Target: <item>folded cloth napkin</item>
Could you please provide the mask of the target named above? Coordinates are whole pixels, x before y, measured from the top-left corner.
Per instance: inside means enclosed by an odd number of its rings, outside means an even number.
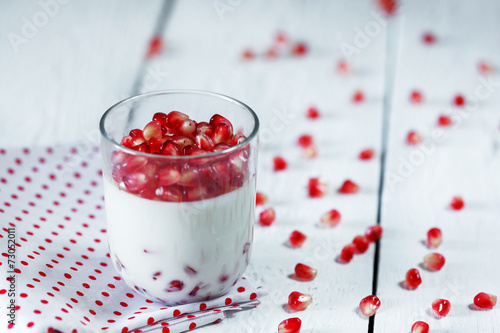
[[[65,148],[61,147],[50,148],[0,149],[0,219],[2,228],[0,232],[1,276],[0,303],[2,308],[1,331],[7,326],[11,331],[54,332],[180,332],[220,321],[226,317],[224,312],[257,306],[259,297],[266,294],[261,287],[255,287],[243,277],[222,297],[208,301],[168,307],[140,296],[127,287],[115,271],[109,258],[101,183],[101,162],[98,149],[94,147]]]

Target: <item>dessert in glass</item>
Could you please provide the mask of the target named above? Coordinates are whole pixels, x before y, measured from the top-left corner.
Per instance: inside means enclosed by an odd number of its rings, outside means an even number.
[[[186,90],[172,90],[144,94],[129,98],[111,107],[103,116],[100,123],[107,230],[111,260],[125,283],[141,295],[170,305],[187,303],[215,298],[225,293],[242,275],[248,264],[252,248],[256,187],[256,179],[258,118],[248,106],[230,97],[210,92]]]

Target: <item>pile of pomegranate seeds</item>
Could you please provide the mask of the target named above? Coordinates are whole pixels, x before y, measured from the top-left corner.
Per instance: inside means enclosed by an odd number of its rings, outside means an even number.
[[[421,136],[416,132],[414,131],[410,131],[407,135],[406,141],[408,145],[415,145],[419,144],[422,140]]]
[[[453,104],[458,107],[463,107],[465,104],[465,97],[462,95],[461,94],[457,94],[454,98],[453,100]]]
[[[301,320],[299,318],[295,317],[293,318],[286,319],[281,322],[278,327],[278,333],[300,333],[301,324]]]
[[[339,193],[346,194],[353,194],[358,193],[360,188],[359,187],[357,184],[350,180],[346,180],[338,190]]]
[[[440,229],[438,228],[432,228],[428,231],[427,236],[427,246],[430,248],[437,248],[441,245],[442,241],[442,233]]]
[[[121,189],[144,198],[155,200],[178,202],[183,201],[195,201],[215,197],[242,187],[248,178],[248,160],[250,152],[248,144],[229,154],[204,158],[195,157],[224,150],[239,144],[245,140],[245,136],[239,133],[233,133],[233,126],[229,120],[220,115],[216,114],[207,122],[196,122],[187,115],[177,111],[173,111],[167,114],[163,113],[155,113],[152,120],[142,130],[134,129],[122,139],[121,144],[125,147],[141,152],[151,154],[151,158],[143,155],[136,155],[122,151],[114,151],[111,158],[112,168],[112,176]],[[192,159],[169,159],[155,158],[155,155],[176,156],[192,156]]]
[[[419,91],[416,90],[412,91],[409,98],[411,103],[415,104],[419,104],[423,102],[423,96],[421,92]]]
[[[326,182],[325,182],[319,178],[310,178],[308,184],[308,192],[310,197],[313,198],[317,198],[324,197],[327,193],[327,186]]]
[[[274,221],[276,217],[276,216],[275,212],[273,208],[267,208],[260,213],[259,217],[259,221],[262,226],[270,226]]]
[[[429,325],[426,323],[422,321],[418,321],[414,323],[411,328],[411,333],[428,333],[429,331]]]
[[[300,57],[305,56],[308,52],[308,48],[307,44],[301,41],[293,41],[283,32],[278,32],[275,37],[271,45],[264,51],[260,54],[263,58],[272,59],[285,56],[289,56]],[[250,60],[258,57],[256,53],[250,49],[245,49],[242,54],[242,58],[245,60]]]
[[[451,304],[448,300],[444,299],[437,299],[432,302],[431,306],[434,314],[437,318],[441,318],[447,316],[451,309]]]
[[[464,204],[465,205],[463,200],[462,197],[458,196],[454,196],[456,197],[453,197],[451,202],[450,203],[450,208],[454,210],[460,210],[464,208]]]
[[[378,225],[374,225],[367,228],[364,236],[360,235],[354,238],[351,244],[346,245],[342,250],[337,260],[341,263],[346,263],[350,262],[355,254],[357,255],[365,253],[368,249],[370,244],[380,239],[382,235],[383,231],[382,227]]]
[[[337,210],[333,209],[322,215],[321,220],[321,225],[327,226],[329,227],[333,227],[337,226],[340,222],[341,219],[341,215]]]
[[[355,103],[360,103],[364,101],[365,99],[365,97],[362,91],[358,90],[356,91],[355,91],[352,97],[352,101]]]
[[[443,267],[445,263],[445,259],[444,256],[438,253],[433,253],[426,255],[424,258],[424,267],[429,271],[438,271]]]
[[[295,266],[295,274],[294,278],[301,281],[311,281],[315,278],[317,274],[317,270],[310,267],[306,265],[299,263]]]
[[[291,293],[290,294],[288,300],[288,309],[292,311],[302,311],[306,309],[312,302],[312,295],[302,293],[295,291]]]
[[[358,157],[359,157],[360,160],[369,160],[373,158],[374,154],[375,153],[373,149],[369,148],[370,149],[365,149],[360,152]]]
[[[301,232],[296,230],[292,232],[289,237],[288,243],[290,247],[295,248],[301,247],[307,238],[307,236]]]
[[[287,163],[285,159],[280,156],[277,156],[273,158],[273,170],[276,171],[281,171],[286,169],[288,164]]]
[[[260,192],[257,192],[256,195],[256,205],[263,205],[267,203],[268,199],[266,195]]]
[[[490,294],[482,292],[479,292],[474,298],[474,305],[479,308],[482,309],[491,309],[496,305],[497,301],[497,296]]]
[[[412,290],[416,289],[422,282],[422,280],[420,274],[418,270],[414,268],[411,268],[406,274],[406,278],[404,284],[405,289]]]
[[[371,295],[362,299],[359,305],[359,308],[362,314],[368,317],[373,316],[381,305],[380,299],[376,296],[375,295]]]

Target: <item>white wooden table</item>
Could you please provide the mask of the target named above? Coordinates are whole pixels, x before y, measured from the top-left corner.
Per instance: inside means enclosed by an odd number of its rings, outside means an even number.
[[[107,107],[136,92],[181,88],[211,90],[237,98],[254,108],[261,120],[263,137],[259,166],[258,190],[266,193],[277,212],[276,224],[268,228],[256,227],[254,254],[246,276],[270,291],[257,309],[236,313],[218,325],[199,329],[203,332],[274,332],[281,320],[298,315],[303,321],[303,332],[409,332],[414,321],[423,320],[430,324],[432,332],[500,332],[500,309],[474,311],[468,308],[476,294],[482,291],[500,295],[500,249],[500,79],[496,72],[482,77],[476,69],[481,59],[500,66],[500,43],[498,39],[500,3],[494,0],[468,1],[403,1],[396,15],[388,20],[373,1],[252,1],[246,0],[178,1],[167,16],[161,0],[138,1],[58,1],[50,8],[32,0],[0,3],[0,147],[32,147],[65,143],[98,145],[99,136],[96,124]],[[399,285],[409,268],[418,267],[428,250],[422,243],[429,227],[441,227],[445,241],[438,251],[446,256],[446,265],[441,272],[433,273],[420,269],[424,283],[416,291],[403,290]],[[309,49],[307,56],[243,61],[240,54],[247,48],[262,53],[272,44],[276,31],[283,31],[294,40],[307,42]],[[345,266],[334,261],[343,246],[379,220],[384,229],[377,260],[374,246]],[[295,290],[312,294],[314,301],[306,311],[290,315],[283,308],[289,293]],[[360,300],[375,291],[383,303],[373,322],[360,316],[356,310]],[[313,133],[319,152],[318,159],[304,160],[295,140],[302,133]],[[323,199],[308,199],[305,188],[309,177],[322,176],[329,183],[329,194]],[[318,268],[318,277],[312,282],[300,282],[287,278],[298,261]],[[434,298],[448,298],[452,303],[452,312],[445,319],[433,319],[428,310]],[[158,28],[165,39],[165,52],[150,61],[145,59],[148,43]],[[320,216],[334,207],[343,214],[341,225],[331,230],[316,227]],[[291,231],[298,228],[309,236],[303,248],[294,250],[283,245]],[[362,188],[360,193],[349,197],[335,192],[346,178],[354,179]],[[414,148],[405,144],[406,133],[413,128],[423,135],[424,143]],[[452,107],[451,100],[458,92],[479,103],[460,109]],[[289,161],[289,169],[279,173],[272,172],[272,158],[279,153]],[[447,206],[454,195],[462,195],[467,205],[462,212],[451,211]],[[448,128],[437,128],[436,121],[439,114],[452,114],[456,124]],[[357,153],[368,146],[376,150],[376,158],[367,162],[358,161]],[[306,119],[305,112],[311,104],[317,106],[323,116],[317,122]],[[424,103],[413,106],[407,98],[414,88],[423,91]],[[352,72],[342,76],[334,68],[340,59],[347,59]],[[430,30],[438,37],[434,45],[423,45],[421,35]],[[359,88],[367,98],[360,104],[351,103],[352,94]],[[379,198],[379,179],[385,150],[384,187]],[[276,118],[284,125],[275,127]],[[342,53],[349,47],[352,55]]]

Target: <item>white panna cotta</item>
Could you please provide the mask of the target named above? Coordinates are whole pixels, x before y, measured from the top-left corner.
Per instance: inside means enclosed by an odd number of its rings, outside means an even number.
[[[250,255],[253,236],[255,197],[255,178],[251,179],[238,189],[210,199],[188,202],[167,202],[142,198],[119,189],[116,183],[104,177],[105,202],[108,238],[112,262],[127,285],[146,297],[162,301],[168,304],[181,304],[204,300],[222,295],[240,278],[247,266]]]

